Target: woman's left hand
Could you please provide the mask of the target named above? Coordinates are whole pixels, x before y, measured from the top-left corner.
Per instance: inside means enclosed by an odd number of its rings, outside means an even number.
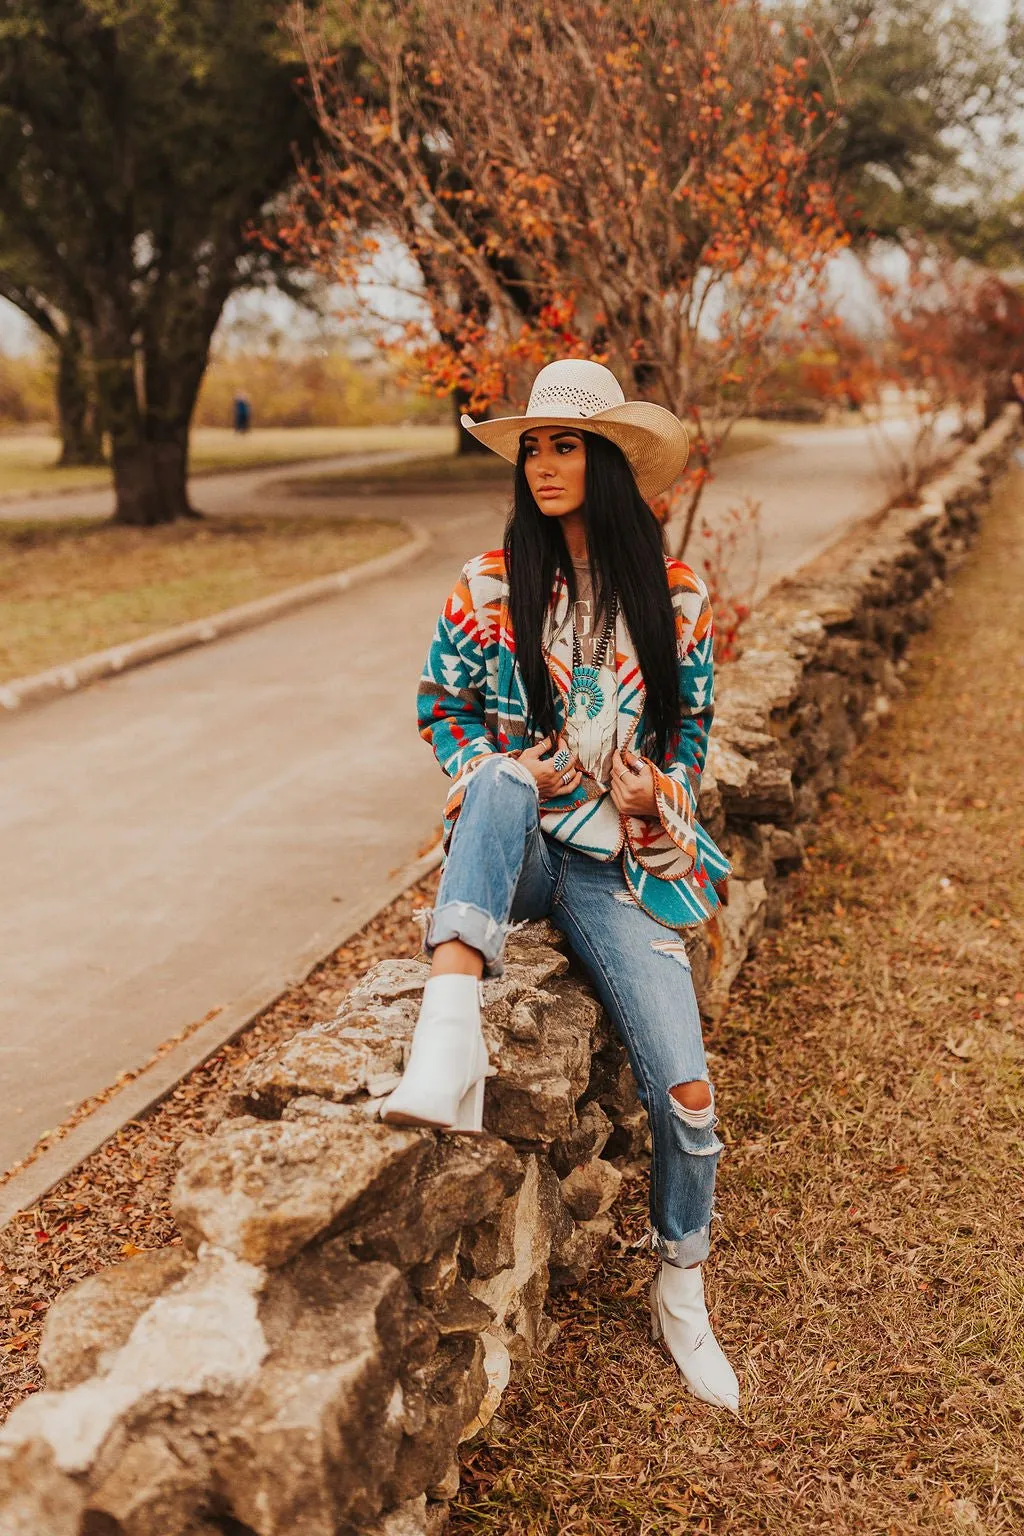
[[[613,756],[610,793],[614,804],[619,812],[625,815],[657,818],[659,814],[655,792],[654,776],[651,766],[626,749],[615,751]]]

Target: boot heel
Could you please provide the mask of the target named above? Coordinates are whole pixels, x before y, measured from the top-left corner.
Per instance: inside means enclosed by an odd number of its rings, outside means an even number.
[[[481,1134],[483,1130],[483,1113],[485,1081],[482,1077],[474,1083],[460,1101],[452,1129],[464,1133]]]
[[[657,1292],[657,1277],[651,1287],[649,1300],[650,1308],[652,1339],[654,1343],[660,1342],[663,1336]]]

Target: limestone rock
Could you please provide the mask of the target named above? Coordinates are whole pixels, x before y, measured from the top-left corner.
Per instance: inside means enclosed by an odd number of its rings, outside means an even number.
[[[57,1390],[74,1386],[106,1368],[112,1354],[126,1342],[136,1322],[154,1300],[186,1273],[192,1263],[189,1256],[181,1247],[170,1247],[140,1254],[112,1268],[97,1272],[57,1298],[47,1314],[38,1356],[50,1388]]]
[[[571,1136],[576,1126],[575,1104],[587,1087],[590,1074],[591,1044],[599,1007],[581,983],[565,979],[556,994],[518,992],[512,1001],[507,997],[487,1008],[483,1026],[496,1075],[488,1080],[485,1098],[484,1124],[492,1132],[515,1141],[549,1142]],[[522,1013],[528,1007],[536,1023],[536,1038],[523,1038]],[[519,1023],[506,1028],[515,1006]]]
[[[444,1307],[459,1279],[459,1259],[463,1233],[455,1232],[445,1241],[431,1258],[412,1267],[409,1273],[409,1281],[414,1293],[421,1302],[435,1313]]]
[[[553,1144],[550,1150],[550,1159],[557,1173],[563,1178],[580,1164],[600,1155],[607,1143],[614,1129],[612,1122],[597,1100],[590,1100],[579,1109],[576,1128],[568,1137]]]
[[[402,1068],[402,1039],[394,1034],[385,1034],[376,1022],[371,1026],[322,1026],[299,1033],[282,1046],[255,1059],[246,1069],[232,1103],[265,1118],[277,1118],[291,1099],[314,1094],[325,1099],[341,1101],[378,1090],[384,1081],[396,1079]]]
[[[764,880],[730,882],[730,903],[717,913],[709,926],[718,936],[720,943],[716,968],[706,996],[706,1005],[712,1017],[718,1017],[726,1004],[731,986],[749,952],[753,949],[764,930],[767,905],[767,890]]]
[[[0,1531],[5,1536],[80,1536],[80,1522],[85,1502],[84,1492],[73,1479],[58,1468],[52,1449],[44,1440],[28,1438],[14,1445],[0,1446]]]
[[[402,1412],[406,1380],[434,1358],[438,1335],[428,1315],[414,1303],[404,1277],[388,1265],[347,1263],[336,1244],[307,1253],[269,1278],[261,1318],[270,1351],[262,1370],[219,1421],[212,1473],[234,1519],[264,1536],[330,1536],[352,1524],[370,1520],[391,1501],[387,1492],[405,1436]]]
[[[404,1502],[376,1521],[370,1526],[364,1527],[363,1536],[427,1536],[427,1501],[425,1492],[416,1497]]]
[[[204,1457],[201,1467],[177,1454],[159,1432],[135,1438],[133,1434],[122,1436],[95,1468],[88,1503],[88,1518],[98,1526],[103,1519],[116,1523],[111,1528],[126,1536],[191,1536],[206,1529],[202,1513],[207,1504],[206,1489],[209,1473]]]
[[[550,1257],[550,1286],[553,1292],[579,1285],[594,1263],[598,1245],[595,1234],[576,1224],[567,1214],[565,1225],[553,1244]]]
[[[619,1192],[622,1181],[622,1173],[610,1163],[596,1157],[589,1162],[574,1168],[566,1178],[561,1181],[561,1194],[567,1208],[577,1221],[590,1221],[609,1210]]]
[[[770,836],[770,856],[778,872],[789,872],[801,867],[804,859],[803,846],[798,835],[790,829],[773,827]]]
[[[408,1185],[434,1142],[429,1132],[393,1129],[352,1111],[331,1118],[273,1122],[236,1129],[229,1123],[203,1142],[193,1143],[172,1192],[172,1208],[187,1245],[196,1250],[203,1241],[257,1265],[275,1266],[284,1263],[305,1244],[326,1230],[357,1221],[363,1210],[389,1205],[398,1190]]]
[[[486,1330],[492,1319],[490,1308],[473,1296],[464,1280],[459,1277],[448,1294],[442,1306],[432,1314],[439,1333],[443,1337],[461,1333],[481,1333]]]
[[[458,1228],[484,1220],[521,1181],[524,1168],[512,1148],[495,1136],[441,1138],[420,1163],[415,1176],[385,1204],[385,1208],[352,1231],[353,1250],[362,1258],[384,1259],[405,1269],[429,1259]]]
[[[494,1318],[493,1331],[503,1336],[518,1333],[531,1349],[536,1345],[547,1290],[549,1257],[553,1232],[560,1217],[561,1203],[557,1180],[549,1164],[531,1156],[527,1161],[525,1177],[518,1191],[505,1202],[500,1217],[500,1230],[511,1256],[508,1265],[484,1277],[478,1276],[469,1282],[472,1294],[490,1308]]]
[[[443,1495],[444,1481],[450,1470],[453,1452],[464,1425],[472,1420],[486,1394],[488,1383],[484,1367],[484,1347],[479,1336],[460,1335],[444,1340],[433,1357],[406,1386],[405,1433],[397,1453],[394,1471],[385,1488],[385,1507],[398,1504],[424,1490],[431,1496]]]
[[[794,792],[791,768],[784,763],[776,761],[760,762],[746,755],[725,741],[712,739],[709,753],[722,802],[728,817],[741,821],[779,818],[784,820],[791,816]]]
[[[485,1331],[482,1336],[484,1351],[483,1365],[487,1381],[487,1389],[476,1413],[463,1428],[459,1438],[461,1444],[469,1440],[490,1422],[496,1412],[511,1376],[511,1359],[507,1345],[499,1335],[491,1331]]]
[[[61,1392],[47,1390],[29,1397],[14,1410],[0,1434],[0,1444],[15,1446],[36,1440],[48,1443],[58,1466],[68,1473],[87,1474],[121,1426],[145,1410],[154,1414],[201,1397],[209,1402],[231,1397],[256,1377],[268,1349],[258,1314],[258,1299],[264,1280],[263,1272],[226,1254],[207,1254],[141,1314],[124,1344],[114,1353],[102,1373]]]

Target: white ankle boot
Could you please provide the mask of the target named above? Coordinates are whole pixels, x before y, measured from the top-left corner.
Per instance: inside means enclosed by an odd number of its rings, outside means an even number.
[[[480,983],[473,976],[443,975],[427,980],[407,1066],[400,1084],[380,1108],[381,1119],[391,1124],[432,1126],[439,1129],[478,1133],[482,1131],[484,1084],[489,1062],[480,1024]]]
[[[702,1271],[701,1267],[679,1268],[663,1261],[651,1287],[650,1300],[653,1337],[655,1341],[663,1340],[692,1392],[701,1400],[722,1407],[739,1416],[739,1387],[736,1375],[723,1353],[712,1331],[705,1304]]]

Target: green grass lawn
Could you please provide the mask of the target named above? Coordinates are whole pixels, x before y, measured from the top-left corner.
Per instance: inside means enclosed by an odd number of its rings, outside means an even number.
[[[211,519],[140,531],[90,519],[56,523],[0,521],[0,681],[5,681],[266,595],[289,586],[363,562],[401,545],[408,535],[401,526],[378,519],[318,520],[250,517]]]
[[[193,473],[288,463],[311,459],[376,452],[409,451],[430,455],[452,451],[456,429],[450,425],[426,426],[418,425],[340,428],[258,428],[241,437],[227,428],[196,428],[192,435],[191,465]],[[111,481],[109,468],[58,468],[59,441],[52,434],[27,432],[0,435],[0,498],[41,495],[105,485]]]

